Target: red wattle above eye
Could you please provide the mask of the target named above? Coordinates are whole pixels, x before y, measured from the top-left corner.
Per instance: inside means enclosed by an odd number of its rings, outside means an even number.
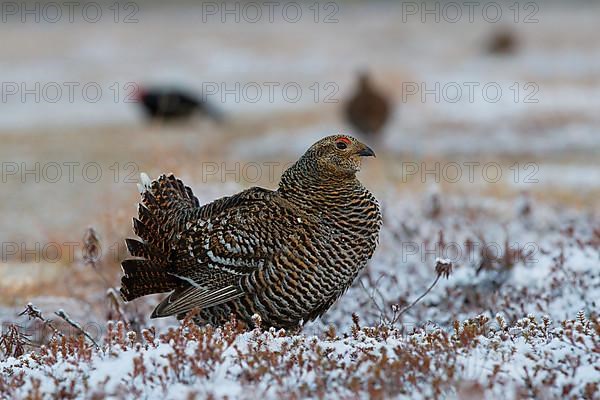
[[[350,144],[351,142],[348,138],[344,137],[342,137],[336,140],[339,142],[343,142],[347,144]]]

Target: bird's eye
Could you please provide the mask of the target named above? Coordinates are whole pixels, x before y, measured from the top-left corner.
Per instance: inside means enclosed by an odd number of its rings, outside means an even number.
[[[347,144],[345,142],[339,141],[337,142],[336,143],[336,147],[341,150],[342,150],[347,148]]]

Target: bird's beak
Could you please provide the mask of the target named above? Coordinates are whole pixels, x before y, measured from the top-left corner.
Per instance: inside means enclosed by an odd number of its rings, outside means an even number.
[[[360,156],[366,157],[370,156],[375,157],[375,154],[373,150],[369,147],[365,145],[357,154]]]

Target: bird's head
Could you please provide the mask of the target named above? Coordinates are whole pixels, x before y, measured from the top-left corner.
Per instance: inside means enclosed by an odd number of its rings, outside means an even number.
[[[135,84],[134,89],[131,94],[131,98],[135,100],[137,102],[142,102],[143,99],[147,92],[146,88],[143,87],[138,84]]]
[[[356,139],[348,135],[333,135],[324,138],[312,145],[303,156],[305,162],[309,162],[314,169],[321,175],[329,177],[352,177],[360,170],[362,157],[376,156],[373,150]]]
[[[366,71],[360,71],[358,74],[358,79],[359,87],[369,87],[371,82],[369,73]]]

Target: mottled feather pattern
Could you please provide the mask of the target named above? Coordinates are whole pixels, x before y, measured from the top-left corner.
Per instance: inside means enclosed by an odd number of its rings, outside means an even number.
[[[355,178],[363,155],[373,155],[372,150],[350,136],[334,135],[317,142],[291,167],[285,172],[276,191],[255,187],[201,206],[191,190],[173,175],[163,176],[152,182],[143,194],[134,231],[142,240],[128,239],[127,245],[131,255],[138,259],[123,261],[124,277],[121,291],[126,300],[157,292],[171,292],[154,310],[152,317],[175,315],[180,318],[194,308],[198,308],[197,323],[219,325],[228,320],[231,314],[250,324],[254,314],[260,315],[264,325],[296,329],[300,323],[319,317],[347,290],[361,269],[365,267],[377,245],[382,219],[377,199]],[[342,137],[346,144],[339,144]]]

